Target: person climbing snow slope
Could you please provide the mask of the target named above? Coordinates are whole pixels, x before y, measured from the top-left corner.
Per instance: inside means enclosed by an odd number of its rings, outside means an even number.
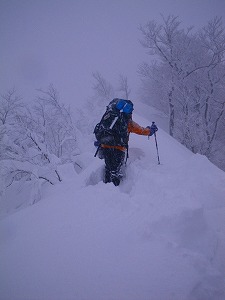
[[[106,183],[112,182],[115,186],[119,185],[123,175],[122,176],[121,168],[125,160],[125,156],[129,157],[128,156],[128,150],[129,134],[134,133],[139,135],[152,136],[158,129],[154,123],[150,126],[142,127],[138,124],[132,120],[133,105],[132,101],[123,99],[115,98],[109,104],[101,120],[95,127],[94,132],[97,140],[94,145],[98,147],[95,156],[99,153],[99,158],[104,158],[105,162],[105,172],[103,181]]]

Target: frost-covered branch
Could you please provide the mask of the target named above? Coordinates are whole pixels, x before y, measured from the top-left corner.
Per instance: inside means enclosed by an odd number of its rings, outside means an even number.
[[[128,84],[128,78],[125,76],[121,74],[119,77],[119,84],[118,91],[122,92],[123,96],[122,97],[126,98],[124,99],[129,99],[129,94],[130,96],[131,91]]]
[[[169,114],[169,130],[171,135],[175,137],[195,153],[198,152],[206,155],[210,158],[219,140],[225,144],[225,139],[222,134],[222,129],[225,123],[223,119],[224,113],[225,93],[224,95],[225,73],[224,57],[225,49],[225,32],[221,18],[217,17],[210,21],[199,31],[193,34],[191,28],[185,30],[181,28],[181,23],[177,17],[169,16],[160,24],[154,21],[149,22],[140,28],[142,35],[142,44],[144,48],[148,49],[148,54],[155,56],[157,63],[151,64],[145,63],[138,69],[142,79],[143,92],[150,94],[144,96],[160,109],[165,112],[165,106]]]
[[[59,96],[55,88],[51,85],[46,91],[41,90],[35,105],[29,108],[22,105],[14,91],[6,93],[1,99],[2,106],[7,113],[1,114],[0,135],[0,162],[1,168],[4,168],[4,172],[0,175],[5,183],[5,187],[9,188],[17,181],[24,180],[34,184],[36,190],[40,188],[38,181],[45,181],[52,185],[63,180],[57,167],[67,162],[75,163],[74,158],[78,151],[76,131],[70,111],[65,105],[60,103]]]

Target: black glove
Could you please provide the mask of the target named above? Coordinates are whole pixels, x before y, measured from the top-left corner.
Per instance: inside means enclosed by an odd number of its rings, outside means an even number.
[[[151,136],[156,133],[157,130],[158,132],[158,129],[154,122],[153,122],[151,126],[152,127],[148,126],[146,127],[150,129],[150,133],[149,136]]]
[[[98,141],[94,141],[94,146],[98,148],[100,146],[100,142]]]

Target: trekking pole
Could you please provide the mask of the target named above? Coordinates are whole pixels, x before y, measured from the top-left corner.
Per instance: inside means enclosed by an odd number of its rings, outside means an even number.
[[[160,164],[160,160],[159,156],[158,145],[156,135],[156,131],[154,134],[156,147],[158,160],[158,164]],[[152,122],[152,125],[156,124],[154,123],[156,122]]]
[[[100,146],[98,146],[96,151],[94,157],[96,157],[101,146],[101,144],[98,145]]]

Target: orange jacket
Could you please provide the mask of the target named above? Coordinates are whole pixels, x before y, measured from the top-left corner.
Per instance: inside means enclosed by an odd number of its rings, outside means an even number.
[[[146,128],[142,127],[131,119],[128,124],[128,131],[129,133],[133,133],[141,135],[146,135],[147,137],[150,133],[150,128]],[[114,148],[122,151],[126,150],[126,148],[122,146],[114,146],[103,144],[100,146],[103,148]]]

